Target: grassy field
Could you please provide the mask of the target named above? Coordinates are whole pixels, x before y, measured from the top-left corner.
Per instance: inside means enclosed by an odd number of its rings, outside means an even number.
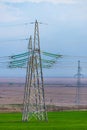
[[[21,113],[0,113],[0,130],[87,130],[87,111],[70,111],[68,112],[48,112],[48,116],[49,120],[48,122],[40,122],[36,121],[26,122],[22,122],[21,119]]]

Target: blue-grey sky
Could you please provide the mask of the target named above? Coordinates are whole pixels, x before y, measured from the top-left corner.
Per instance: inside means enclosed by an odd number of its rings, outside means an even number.
[[[58,53],[64,55],[64,58],[59,60],[59,64],[55,65],[52,69],[48,70],[44,70],[44,75],[53,77],[54,76],[72,76],[76,73],[77,69],[77,60],[81,60],[82,64],[81,64],[84,75],[86,75],[87,77],[86,65],[87,67],[86,63],[84,65],[83,62],[86,62],[87,56],[87,0],[0,0],[0,56],[6,56],[27,51],[27,49],[28,41],[24,41],[18,40],[20,41],[7,41],[9,40],[16,39],[27,38],[31,35],[33,35],[34,29],[34,25],[29,24],[27,25],[23,25],[23,23],[27,23],[34,22],[36,19],[41,22],[49,24],[47,25],[44,24],[39,26],[40,32],[40,38],[41,48],[42,50],[54,53]],[[24,76],[26,71],[24,70],[19,69],[21,70],[16,69],[12,70],[4,69],[0,69],[0,77],[3,76]],[[74,56],[84,56],[82,57],[75,57],[74,59]],[[66,56],[72,56],[70,57],[66,58],[68,57]]]

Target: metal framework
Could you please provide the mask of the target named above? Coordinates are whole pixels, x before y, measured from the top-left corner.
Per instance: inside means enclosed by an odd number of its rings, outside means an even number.
[[[77,81],[76,94],[76,104],[79,105],[80,103],[80,90],[81,82],[81,78],[83,75],[81,73],[80,61],[78,61],[78,71],[76,75],[75,76],[77,77]]]
[[[40,48],[39,30],[39,28],[37,20],[36,20],[35,24],[34,37],[34,44],[32,47],[32,39],[30,36],[29,45],[29,53],[30,53],[28,62],[27,67],[26,79],[24,95],[23,110],[22,120],[25,121],[27,121],[33,118],[33,117],[37,119],[37,120],[46,121],[48,120],[47,115],[45,103],[44,88],[43,78],[42,67],[41,57]]]

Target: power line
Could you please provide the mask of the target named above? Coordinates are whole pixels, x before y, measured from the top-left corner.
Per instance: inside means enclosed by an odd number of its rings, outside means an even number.
[[[8,58],[9,60],[10,56],[3,56],[1,57],[0,58],[0,59],[4,60],[2,59],[7,59]]]
[[[10,24],[12,23],[8,24],[10,23],[6,24],[0,24],[0,27],[9,27],[20,26],[24,26],[22,25],[26,26],[31,24],[32,23],[25,22],[24,23],[20,23]]]
[[[0,40],[0,42],[8,42],[21,41],[25,41],[30,39],[27,38],[23,38],[25,39],[11,39],[11,40],[9,39],[3,40],[4,39]]]
[[[87,56],[75,55],[63,55],[63,58],[87,58]]]

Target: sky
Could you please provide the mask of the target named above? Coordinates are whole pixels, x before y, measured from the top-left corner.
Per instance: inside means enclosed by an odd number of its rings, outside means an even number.
[[[44,76],[47,77],[73,77],[77,72],[78,60],[80,60],[82,69],[81,68],[81,73],[83,73],[86,77],[87,75],[87,60],[86,62],[87,56],[87,0],[0,0],[0,53],[0,57],[7,56],[20,53],[27,51],[28,41],[29,40],[19,40],[22,39],[26,39],[30,37],[31,34],[33,38],[34,30],[34,25],[30,24],[30,23],[35,21],[37,18],[38,22],[42,22],[44,24],[39,25],[40,37],[41,50],[42,50],[63,55],[63,58],[59,59],[58,60],[57,64],[54,65],[53,68],[49,69],[43,69]],[[26,72],[26,70],[22,69],[12,69],[0,68],[0,77],[21,77],[25,76]],[[1,61],[2,63],[2,59],[0,59]],[[24,23],[29,23],[27,24]]]

